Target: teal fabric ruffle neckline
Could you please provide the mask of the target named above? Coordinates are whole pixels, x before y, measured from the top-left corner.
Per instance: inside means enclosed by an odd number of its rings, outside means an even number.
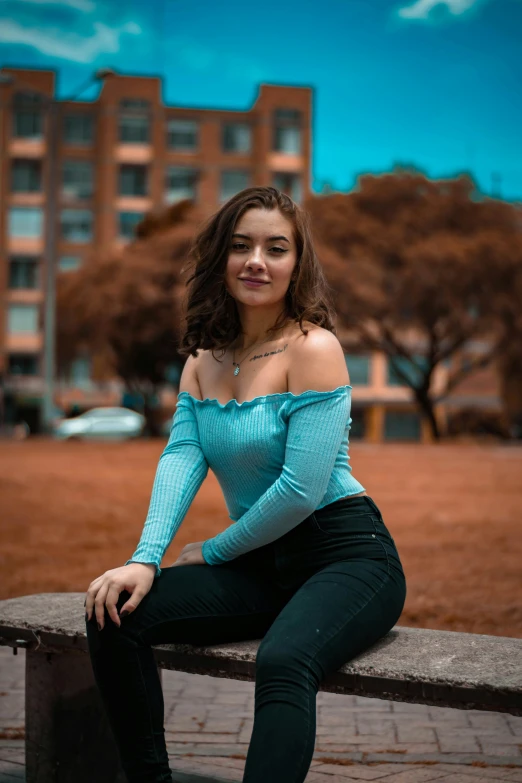
[[[271,401],[273,398],[290,396],[290,398],[299,399],[306,395],[332,395],[337,393],[341,390],[345,390],[352,389],[352,385],[347,384],[337,387],[332,390],[323,391],[311,390],[307,390],[297,395],[289,391],[258,396],[250,400],[243,401],[242,404],[233,398],[224,404],[215,398],[208,398],[200,399],[195,397],[187,391],[179,391],[178,398],[185,394],[197,403],[203,404],[208,403],[216,403],[218,407],[223,409],[231,406],[240,407],[245,407],[262,402]]]

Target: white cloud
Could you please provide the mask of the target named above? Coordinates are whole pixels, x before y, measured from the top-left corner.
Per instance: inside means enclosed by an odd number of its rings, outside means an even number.
[[[397,14],[405,19],[427,20],[431,11],[437,6],[442,5],[446,7],[450,14],[457,16],[463,14],[481,1],[479,0],[418,0],[412,5],[398,9]]]
[[[11,10],[14,5],[19,5],[25,3],[39,5],[58,5],[68,7],[78,11],[91,12],[95,10],[96,6],[92,0],[18,0],[14,4],[10,2]],[[0,3],[0,6],[4,3]]]
[[[126,32],[130,34],[136,35],[140,35],[142,33],[142,29],[137,23],[133,22],[127,22],[122,29]]]
[[[71,61],[83,63],[93,62],[100,54],[113,53],[120,51],[120,38],[123,33],[137,35],[141,34],[141,28],[135,22],[130,22],[118,28],[112,28],[101,22],[93,23],[94,33],[89,37],[72,33],[66,33],[60,29],[45,28],[41,26],[31,28],[20,24],[10,19],[0,19],[0,42],[12,44],[23,44],[33,47],[43,54]]]

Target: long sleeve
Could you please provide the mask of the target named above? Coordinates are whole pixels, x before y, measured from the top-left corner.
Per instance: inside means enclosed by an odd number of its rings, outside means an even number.
[[[148,513],[137,549],[125,565],[133,562],[152,563],[156,564],[156,578],[161,574],[160,564],[163,556],[180,526],[192,502],[208,472],[209,467],[202,450],[199,436],[198,425],[191,398],[188,394],[179,397],[168,442],[160,458],[154,481]]]
[[[201,552],[206,562],[212,565],[218,565],[271,542],[288,532],[316,509],[326,491],[339,449],[348,425],[351,402],[349,387],[340,387],[332,392],[319,392],[307,395],[298,395],[288,402],[288,429],[284,461],[281,474],[264,493],[236,522],[214,537],[205,541]]]

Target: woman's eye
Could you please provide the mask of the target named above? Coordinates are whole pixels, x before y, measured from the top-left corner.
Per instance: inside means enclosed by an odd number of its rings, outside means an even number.
[[[232,245],[232,249],[235,250],[241,249],[246,247],[247,246],[243,243],[238,242],[240,243],[235,243]],[[278,251],[278,253],[283,253],[287,252],[286,248],[274,247],[269,249],[272,251]]]

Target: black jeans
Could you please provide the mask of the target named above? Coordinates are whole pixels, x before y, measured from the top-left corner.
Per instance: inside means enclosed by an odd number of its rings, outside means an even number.
[[[396,546],[374,501],[368,496],[342,498],[311,514],[299,525],[275,541],[219,566],[197,565],[166,567],[134,612],[122,619],[119,629],[105,612],[105,628],[99,632],[94,614],[86,629],[93,670],[116,739],[125,773],[131,783],[155,783],[172,780],[164,736],[164,706],[161,684],[150,645],[165,643],[210,644],[261,638],[256,660],[254,724],[243,781],[249,783],[303,783],[312,761],[316,734],[316,694],[323,678],[375,643],[395,625],[401,614],[406,596],[406,581]],[[119,610],[130,594],[123,590],[117,605]]]

